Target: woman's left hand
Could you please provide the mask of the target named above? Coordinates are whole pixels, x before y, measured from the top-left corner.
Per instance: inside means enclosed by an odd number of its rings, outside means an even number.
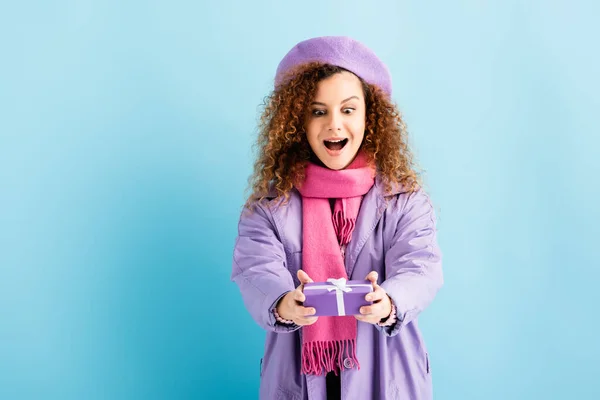
[[[360,308],[361,315],[354,315],[357,320],[373,324],[377,324],[382,319],[386,318],[390,315],[392,306],[390,298],[382,287],[377,284],[378,274],[376,271],[371,271],[365,279],[371,281],[374,291],[365,295],[365,300],[369,301],[373,301],[373,304],[369,306],[364,306]]]

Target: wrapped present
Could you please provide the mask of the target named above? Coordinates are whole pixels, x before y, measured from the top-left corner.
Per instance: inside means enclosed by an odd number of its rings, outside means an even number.
[[[334,316],[359,315],[361,306],[371,305],[373,301],[366,301],[364,296],[373,291],[372,283],[367,280],[351,280],[347,282],[345,278],[335,279],[331,278],[324,282],[308,283],[304,285],[303,292],[306,298],[303,304],[304,307],[311,307],[315,308],[316,312],[315,316]]]

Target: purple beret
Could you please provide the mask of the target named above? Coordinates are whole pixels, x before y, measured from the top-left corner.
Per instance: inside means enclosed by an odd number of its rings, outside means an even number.
[[[386,65],[376,56],[374,52],[361,43],[351,38],[342,36],[323,36],[309,39],[296,44],[285,56],[278,65],[275,80],[276,87],[282,84],[286,73],[292,68],[304,63],[317,61],[341,67],[355,74],[368,83],[378,86],[391,97],[392,89],[391,76]]]

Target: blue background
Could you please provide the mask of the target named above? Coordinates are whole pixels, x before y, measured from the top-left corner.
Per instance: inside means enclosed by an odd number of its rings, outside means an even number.
[[[436,399],[600,399],[598,321],[600,264],[598,260],[600,174],[598,17],[600,7],[592,1],[469,1],[447,2],[397,1],[213,2],[69,1],[4,3],[0,15],[0,385],[0,399],[169,399],[256,398],[264,334],[245,311],[237,287],[229,280],[232,250],[245,187],[253,159],[252,147],[261,103],[271,87],[277,63],[296,42],[317,35],[349,35],[368,45],[387,63],[393,75],[394,98],[406,118],[414,150],[439,215],[439,239],[444,255],[445,286],[419,320],[430,352]]]

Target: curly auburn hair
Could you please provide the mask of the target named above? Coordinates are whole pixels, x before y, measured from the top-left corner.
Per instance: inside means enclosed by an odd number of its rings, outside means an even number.
[[[306,164],[314,157],[307,139],[304,128],[304,123],[310,110],[310,105],[316,95],[318,82],[347,69],[315,61],[297,66],[288,72],[282,84],[274,89],[264,100],[264,110],[260,118],[258,139],[255,145],[258,150],[258,156],[254,165],[254,171],[249,180],[249,189],[251,193],[246,203],[250,208],[253,203],[266,197],[275,190],[277,197],[283,196],[287,202],[291,190],[304,180]],[[378,174],[382,179],[386,193],[391,192],[393,184],[400,184],[407,192],[414,192],[420,185],[420,176],[414,171],[413,156],[409,148],[406,126],[397,107],[378,86],[369,84],[359,77],[361,82],[366,105],[365,133],[361,149],[365,152],[368,161],[374,163]]]

